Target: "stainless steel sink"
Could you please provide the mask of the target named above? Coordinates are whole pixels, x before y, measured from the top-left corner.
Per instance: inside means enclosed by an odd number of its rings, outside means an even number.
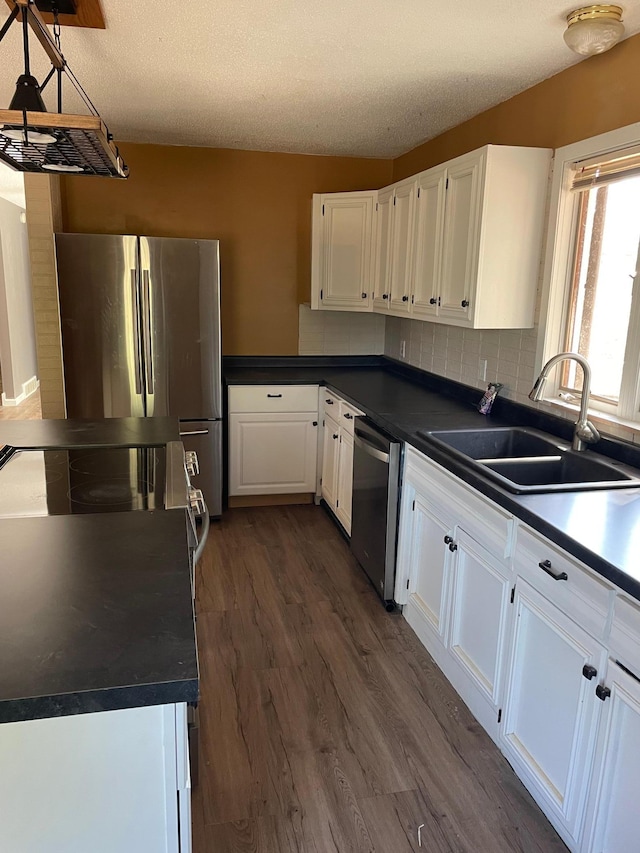
[[[476,430],[419,431],[419,435],[469,465],[514,493],[533,493],[635,487],[640,487],[640,472],[589,451],[573,451],[568,443],[539,431],[526,428],[501,427]]]

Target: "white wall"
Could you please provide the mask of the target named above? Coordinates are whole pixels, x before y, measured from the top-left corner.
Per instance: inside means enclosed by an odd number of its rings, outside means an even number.
[[[27,231],[22,208],[0,197],[0,361],[2,376],[4,402],[22,398],[26,390],[33,389],[33,381],[37,374],[37,365],[31,291],[31,278]]]

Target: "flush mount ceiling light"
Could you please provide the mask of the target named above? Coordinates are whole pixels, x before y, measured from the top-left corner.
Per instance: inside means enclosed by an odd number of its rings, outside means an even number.
[[[564,34],[564,39],[569,48],[580,55],[589,56],[607,51],[615,45],[622,37],[624,33],[624,26],[621,19],[623,10],[619,5],[590,5],[575,10],[567,16],[567,28]]]
[[[85,91],[69,67],[61,51],[57,13],[66,9],[74,0],[59,0],[58,4],[47,0],[54,13],[54,36],[52,37],[38,7],[44,0],[9,0],[13,7],[9,17],[0,30],[0,42],[4,37],[15,20],[21,19],[23,40],[24,72],[18,78],[14,95],[8,110],[0,110],[0,159],[13,168],[23,172],[49,173],[55,172],[126,178],[129,170],[121,157],[111,135]],[[31,29],[52,62],[51,70],[41,86],[30,71],[29,34]],[[88,108],[90,115],[72,115],[62,113],[63,78],[68,80]],[[41,94],[55,74],[57,78],[57,113],[48,113]]]

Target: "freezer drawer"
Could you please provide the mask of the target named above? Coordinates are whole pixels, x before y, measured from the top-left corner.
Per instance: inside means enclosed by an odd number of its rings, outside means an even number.
[[[198,457],[200,473],[191,478],[192,485],[202,491],[211,517],[221,516],[222,510],[222,421],[180,421],[180,435],[186,450],[194,450]]]

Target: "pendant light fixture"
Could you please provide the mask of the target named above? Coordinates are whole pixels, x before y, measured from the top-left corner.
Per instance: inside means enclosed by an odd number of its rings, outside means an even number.
[[[624,33],[624,26],[621,19],[623,11],[622,7],[615,5],[591,5],[574,10],[567,17],[567,28],[564,34],[564,39],[569,48],[580,55],[589,56],[607,51],[620,41]]]
[[[0,42],[14,22],[21,18],[24,62],[24,71],[18,78],[15,93],[7,110],[0,110],[0,160],[19,171],[42,173],[67,173],[126,178],[129,170],[121,157],[110,133],[87,94],[67,64],[60,47],[60,30],[57,20],[58,6],[49,1],[54,13],[54,36],[52,37],[39,11],[36,0],[11,0],[13,7],[8,19],[0,30]],[[52,68],[41,86],[31,73],[29,43],[31,30],[51,60]],[[63,84],[64,78],[70,82],[89,110],[89,115],[64,114],[62,110]],[[41,94],[55,74],[57,82],[57,113],[48,113]],[[71,0],[61,0],[62,5]]]

